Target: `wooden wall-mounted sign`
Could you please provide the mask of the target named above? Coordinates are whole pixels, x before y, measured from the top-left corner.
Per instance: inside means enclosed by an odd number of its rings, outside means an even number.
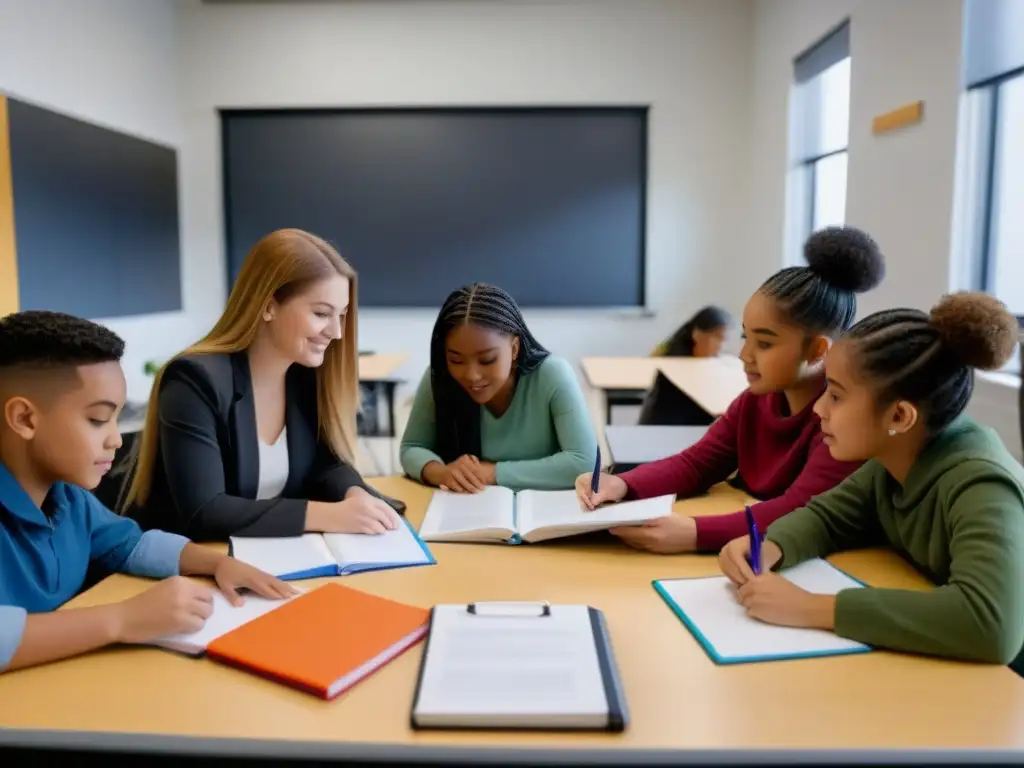
[[[872,130],[875,135],[893,131],[920,122],[923,117],[923,101],[917,101],[898,108],[889,112],[875,117],[872,124]]]

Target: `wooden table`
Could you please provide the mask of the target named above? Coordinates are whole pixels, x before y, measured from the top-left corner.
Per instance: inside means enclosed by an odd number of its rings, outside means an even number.
[[[114,648],[50,665],[0,675],[0,743],[102,745],[107,748],[217,754],[448,761],[475,759],[639,762],[669,759],[695,761],[829,760],[828,750],[883,750],[892,759],[892,751],[936,749],[1020,750],[1024,745],[1024,682],[1004,667],[941,661],[878,651],[864,655],[717,667],[651,588],[652,578],[718,573],[713,556],[659,556],[635,552],[608,536],[524,546],[432,544],[438,566],[346,576],[347,585],[419,605],[480,600],[543,600],[587,603],[605,611],[633,720],[625,734],[450,732],[412,732],[408,715],[422,647],[416,647],[332,703],[208,660],[181,657],[155,648]],[[877,586],[925,588],[925,583],[903,560],[886,551],[862,551],[834,557],[834,562],[855,576]],[[747,499],[733,489],[721,487],[704,497],[678,504],[678,510],[700,515],[734,511]],[[82,606],[122,599],[144,588],[144,581],[115,575],[71,603]],[[404,479],[389,478],[374,483],[380,490],[406,500],[412,522],[419,523],[431,491]]]
[[[674,357],[676,358],[660,358],[659,369],[663,375],[709,414],[715,418],[724,414],[732,402],[747,389],[748,383],[739,359],[726,357],[712,358],[696,358]]]
[[[653,382],[662,358],[648,357],[589,357],[581,359],[581,367],[588,384],[593,388],[601,392],[605,403],[605,424],[611,424],[612,409],[618,405],[639,405]]]
[[[625,471],[636,466],[661,459],[684,450],[699,441],[707,432],[708,428],[699,426],[643,425],[608,425],[605,429],[605,438],[608,446],[609,460],[616,472]]]

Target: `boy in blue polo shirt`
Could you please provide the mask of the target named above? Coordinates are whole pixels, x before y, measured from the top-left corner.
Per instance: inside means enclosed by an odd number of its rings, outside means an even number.
[[[211,575],[230,602],[238,605],[242,588],[273,599],[294,594],[293,587],[228,556],[190,543],[186,538],[160,531],[142,532],[134,521],[110,512],[88,491],[99,484],[121,442],[116,420],[125,400],[126,384],[120,364],[124,343],[115,333],[92,322],[60,313],[27,311],[0,318],[0,670],[21,668],[79,654],[116,642],[139,643],[169,634],[199,630],[213,610],[212,590],[181,575]],[[80,590],[92,560],[109,570],[164,580],[142,593],[118,604],[64,611],[54,611]]]

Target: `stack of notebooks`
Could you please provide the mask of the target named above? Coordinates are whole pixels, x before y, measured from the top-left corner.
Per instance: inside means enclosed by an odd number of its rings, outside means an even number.
[[[422,640],[428,631],[429,611],[332,583],[285,600],[270,600],[251,595],[246,596],[242,605],[235,607],[219,594],[215,594],[215,610],[202,630],[191,634],[162,637],[151,644],[191,655],[206,654],[209,658],[306,691],[325,699],[332,699]]]
[[[639,525],[646,521],[671,515],[675,497],[670,495],[604,506],[592,511],[582,509],[575,491],[542,491],[526,490],[516,493],[505,487],[489,486],[485,490],[468,495],[435,490],[419,532],[423,540],[436,542],[531,543],[608,529],[619,526]]]

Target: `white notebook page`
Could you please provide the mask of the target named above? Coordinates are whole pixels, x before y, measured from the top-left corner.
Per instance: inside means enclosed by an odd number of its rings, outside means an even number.
[[[397,529],[379,534],[355,534],[345,533],[323,534],[323,539],[339,564],[402,563],[427,563],[429,558],[405,522],[400,520]]]
[[[820,653],[867,649],[864,644],[843,638],[825,630],[776,626],[749,617],[737,598],[735,588],[725,576],[715,577],[658,581],[662,587],[676,603],[723,661],[798,656]],[[861,588],[860,584],[823,560],[817,559],[804,562],[779,574],[808,591],[820,594],[835,594],[846,588]]]
[[[475,493],[456,493],[439,490],[435,491],[427,510],[420,531],[421,535],[465,532],[490,528],[504,528],[513,529],[514,494],[511,490],[498,486],[488,486],[482,491]]]
[[[232,553],[235,558],[273,575],[279,576],[336,564],[335,560],[320,534],[305,534],[297,537],[262,538],[256,537],[231,537]]]
[[[200,652],[215,639],[284,604],[291,598],[274,600],[248,593],[243,593],[243,604],[239,606],[232,606],[220,591],[215,589],[213,593],[213,612],[199,631],[192,633],[184,633],[165,636],[154,641],[153,644],[158,645],[188,653]]]
[[[589,613],[586,606],[560,605],[551,607],[551,615],[546,617],[522,616],[475,615],[468,613],[466,605],[438,605],[435,610],[416,710],[418,714],[446,716],[601,715],[609,711]]]
[[[592,511],[582,509],[575,491],[522,491],[519,495],[519,528],[522,533],[548,526],[588,528],[597,529],[614,525],[639,523],[649,519],[665,516],[672,513],[673,496],[664,496],[604,506]]]

